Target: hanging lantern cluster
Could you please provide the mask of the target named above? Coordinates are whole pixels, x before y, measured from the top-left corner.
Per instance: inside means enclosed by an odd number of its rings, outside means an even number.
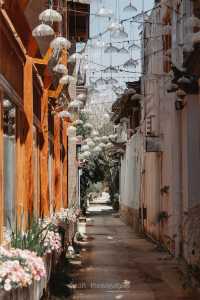
[[[104,136],[100,137],[98,132],[96,130],[92,130],[90,134],[91,137],[88,138],[83,141],[83,145],[81,147],[81,154],[79,157],[80,160],[86,160],[92,155],[98,155],[100,152],[105,151],[106,151],[112,148],[113,144],[110,141],[110,136]],[[84,128],[92,128],[91,124],[87,122],[87,123],[84,124]],[[116,137],[115,135],[111,135],[113,141]]]
[[[37,26],[37,27],[33,29],[32,34],[35,37],[40,37],[53,36],[55,33],[53,29],[49,24],[49,23],[52,24],[55,22],[61,22],[62,20],[62,15],[51,7],[50,8],[43,11],[39,16],[39,21],[42,23]]]

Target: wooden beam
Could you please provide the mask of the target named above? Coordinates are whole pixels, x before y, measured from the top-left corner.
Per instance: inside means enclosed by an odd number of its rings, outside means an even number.
[[[24,110],[26,121],[27,132],[24,143],[25,165],[24,171],[25,173],[24,180],[25,178],[24,185],[24,201],[25,217],[25,221],[28,216],[28,212],[32,217],[33,209],[33,181],[34,183],[33,176],[33,66],[32,59],[27,55],[26,62],[24,68]]]
[[[59,84],[56,90],[55,91],[51,90],[49,90],[49,97],[52,98],[57,99],[62,91],[63,87],[63,85]]]
[[[49,216],[50,209],[49,202],[49,193],[48,172],[48,90],[45,89],[43,92],[41,104],[41,124],[42,132],[40,136],[40,168],[41,188],[41,215],[46,217]]]
[[[54,164],[55,168],[54,171],[55,189],[55,210],[58,211],[59,211],[62,206],[61,203],[61,196],[62,198],[61,191],[61,175],[60,177],[61,171],[61,159],[60,150],[61,146],[60,141],[60,127],[61,121],[58,115],[56,114],[54,117]]]
[[[50,48],[49,47],[45,55],[42,59],[37,58],[33,58],[33,62],[34,64],[47,65],[52,56],[53,52],[54,51]]]
[[[3,139],[3,92],[0,88],[0,208],[1,206],[0,213],[0,242],[2,242],[3,238],[3,231],[2,231],[4,224],[4,186],[3,182],[4,184],[3,159],[4,154],[3,156],[4,151],[3,144],[4,146]]]
[[[62,91],[62,90],[64,86],[61,84],[60,83],[55,91],[53,90],[49,90],[49,97],[52,98],[57,99]],[[62,54],[60,59],[59,62],[60,63],[65,64],[63,65],[67,65],[67,56],[68,54],[66,50],[62,50]]]

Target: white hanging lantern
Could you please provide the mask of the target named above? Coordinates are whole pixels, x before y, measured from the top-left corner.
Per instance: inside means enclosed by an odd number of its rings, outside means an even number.
[[[15,118],[16,114],[16,109],[15,108],[11,108],[13,109],[9,110],[9,117],[11,118]]]
[[[43,23],[39,25],[32,31],[32,35],[35,37],[42,37],[51,36],[55,34],[53,28],[50,26],[46,24],[43,24]]]
[[[118,53],[119,49],[116,47],[111,43],[109,43],[109,45],[105,48],[104,53]]]
[[[100,140],[101,138],[97,136],[95,138],[94,136],[94,140],[96,143],[100,142]]]
[[[88,122],[84,124],[84,128],[87,129],[93,129],[93,125]]]
[[[111,9],[106,8],[106,7],[103,6],[98,10],[97,15],[97,16],[104,17],[112,17],[113,13]]]
[[[91,148],[95,147],[95,143],[91,140],[92,141],[87,142],[87,145]]]
[[[97,48],[104,48],[106,44],[102,39],[97,39],[99,40],[94,40],[92,44],[92,47]]]
[[[106,84],[106,80],[101,77],[100,78],[96,80],[95,84],[98,86],[102,86]]]
[[[83,145],[81,148],[82,153],[83,152],[91,150],[89,149],[91,148],[87,145]]]
[[[76,61],[81,59],[81,54],[79,53],[74,53],[69,57],[68,62],[69,63],[76,63]]]
[[[56,22],[61,22],[62,20],[62,15],[58,12],[55,10],[51,8],[49,9],[47,9],[42,12],[39,16],[39,20],[45,22],[51,22],[49,23]]]
[[[122,48],[117,51],[121,54],[129,54],[129,51],[123,46]]]
[[[111,22],[108,27],[107,30],[113,32],[117,30],[120,30],[122,26],[122,24],[115,20],[111,21]]]
[[[114,78],[110,77],[107,81],[107,84],[112,85],[113,85],[118,83],[118,80]]]
[[[115,140],[116,139],[116,135],[115,134],[111,134],[110,136],[109,134],[109,139],[111,140]]]
[[[67,85],[73,82],[76,82],[76,79],[72,76],[68,75],[64,75],[59,81],[59,83],[63,85]]]
[[[106,145],[102,142],[101,142],[98,146],[103,149],[104,149]]]
[[[63,64],[57,64],[53,69],[53,71],[59,74],[63,74],[63,75],[68,73],[68,71],[67,67]]]
[[[111,36],[113,39],[124,39],[128,38],[128,33],[126,33],[123,26],[121,28],[113,32]]]
[[[113,144],[109,142],[109,143],[106,144],[106,147],[107,149],[112,148]]]
[[[86,151],[82,153],[82,157],[85,159],[89,159],[90,155],[91,157],[91,152],[90,151]]]
[[[138,50],[140,49],[140,46],[134,43],[130,45],[128,49],[131,50],[135,49]]]
[[[73,110],[74,109],[80,109],[82,106],[82,102],[81,102],[77,100],[74,100],[70,102],[68,106],[68,108]]]
[[[95,130],[94,130],[91,132],[91,136],[96,137],[99,135],[97,131]]]
[[[108,113],[106,113],[103,115],[103,119],[106,121],[109,121],[110,119],[110,117]],[[107,139],[109,138],[107,137],[106,137]]]
[[[66,118],[71,119],[72,116],[71,115],[68,111],[62,111],[60,112],[59,113],[59,117],[62,118]]]
[[[83,141],[87,144],[93,140],[90,138],[88,138]]]
[[[130,0],[128,5],[125,7],[124,7],[123,11],[127,13],[133,13],[137,12],[137,8],[134,6],[133,5],[131,1],[132,0]]]
[[[102,151],[101,147],[97,146],[92,150],[97,153],[98,153]]]
[[[50,43],[50,47],[55,50],[69,49],[71,46],[71,42],[66,39],[67,38],[61,37],[57,37]]]
[[[107,136],[103,136],[102,139],[103,144],[104,143],[108,143],[109,139]]]
[[[138,64],[138,61],[133,59],[134,58],[130,58],[129,60],[124,63],[123,67],[126,68],[136,68]]]
[[[188,78],[184,76],[180,77],[182,78],[179,78],[177,82],[180,84],[187,84],[185,85],[190,84],[191,84],[191,80]]]
[[[76,99],[80,101],[83,101],[84,102],[87,98],[86,94],[82,93],[78,95],[77,95]]]
[[[118,69],[115,67],[111,65],[107,67],[103,70],[102,71],[102,72],[107,73],[107,72],[110,73],[118,73]]]
[[[8,109],[12,107],[12,105],[11,101],[7,99],[3,99],[3,107]]]

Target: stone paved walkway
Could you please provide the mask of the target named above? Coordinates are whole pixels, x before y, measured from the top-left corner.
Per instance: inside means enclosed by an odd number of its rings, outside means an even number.
[[[87,226],[87,233],[90,239],[89,243],[82,247],[81,254],[82,266],[74,266],[70,275],[73,279],[75,289],[73,295],[67,299],[106,300],[116,299],[151,300],[198,300],[200,297],[196,295],[190,296],[182,289],[180,278],[176,261],[172,260],[169,255],[156,249],[155,245],[134,233],[132,229],[123,224],[121,220],[110,213],[93,216],[94,221],[91,226]]]

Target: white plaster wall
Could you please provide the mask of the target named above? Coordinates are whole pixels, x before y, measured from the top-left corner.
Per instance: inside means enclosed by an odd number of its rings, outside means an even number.
[[[135,133],[127,143],[126,150],[126,151],[121,161],[120,185],[120,190],[121,188],[120,194],[121,204],[125,205],[124,206],[136,209],[139,209],[140,187],[141,165],[141,159],[142,141],[142,137],[140,133]]]

